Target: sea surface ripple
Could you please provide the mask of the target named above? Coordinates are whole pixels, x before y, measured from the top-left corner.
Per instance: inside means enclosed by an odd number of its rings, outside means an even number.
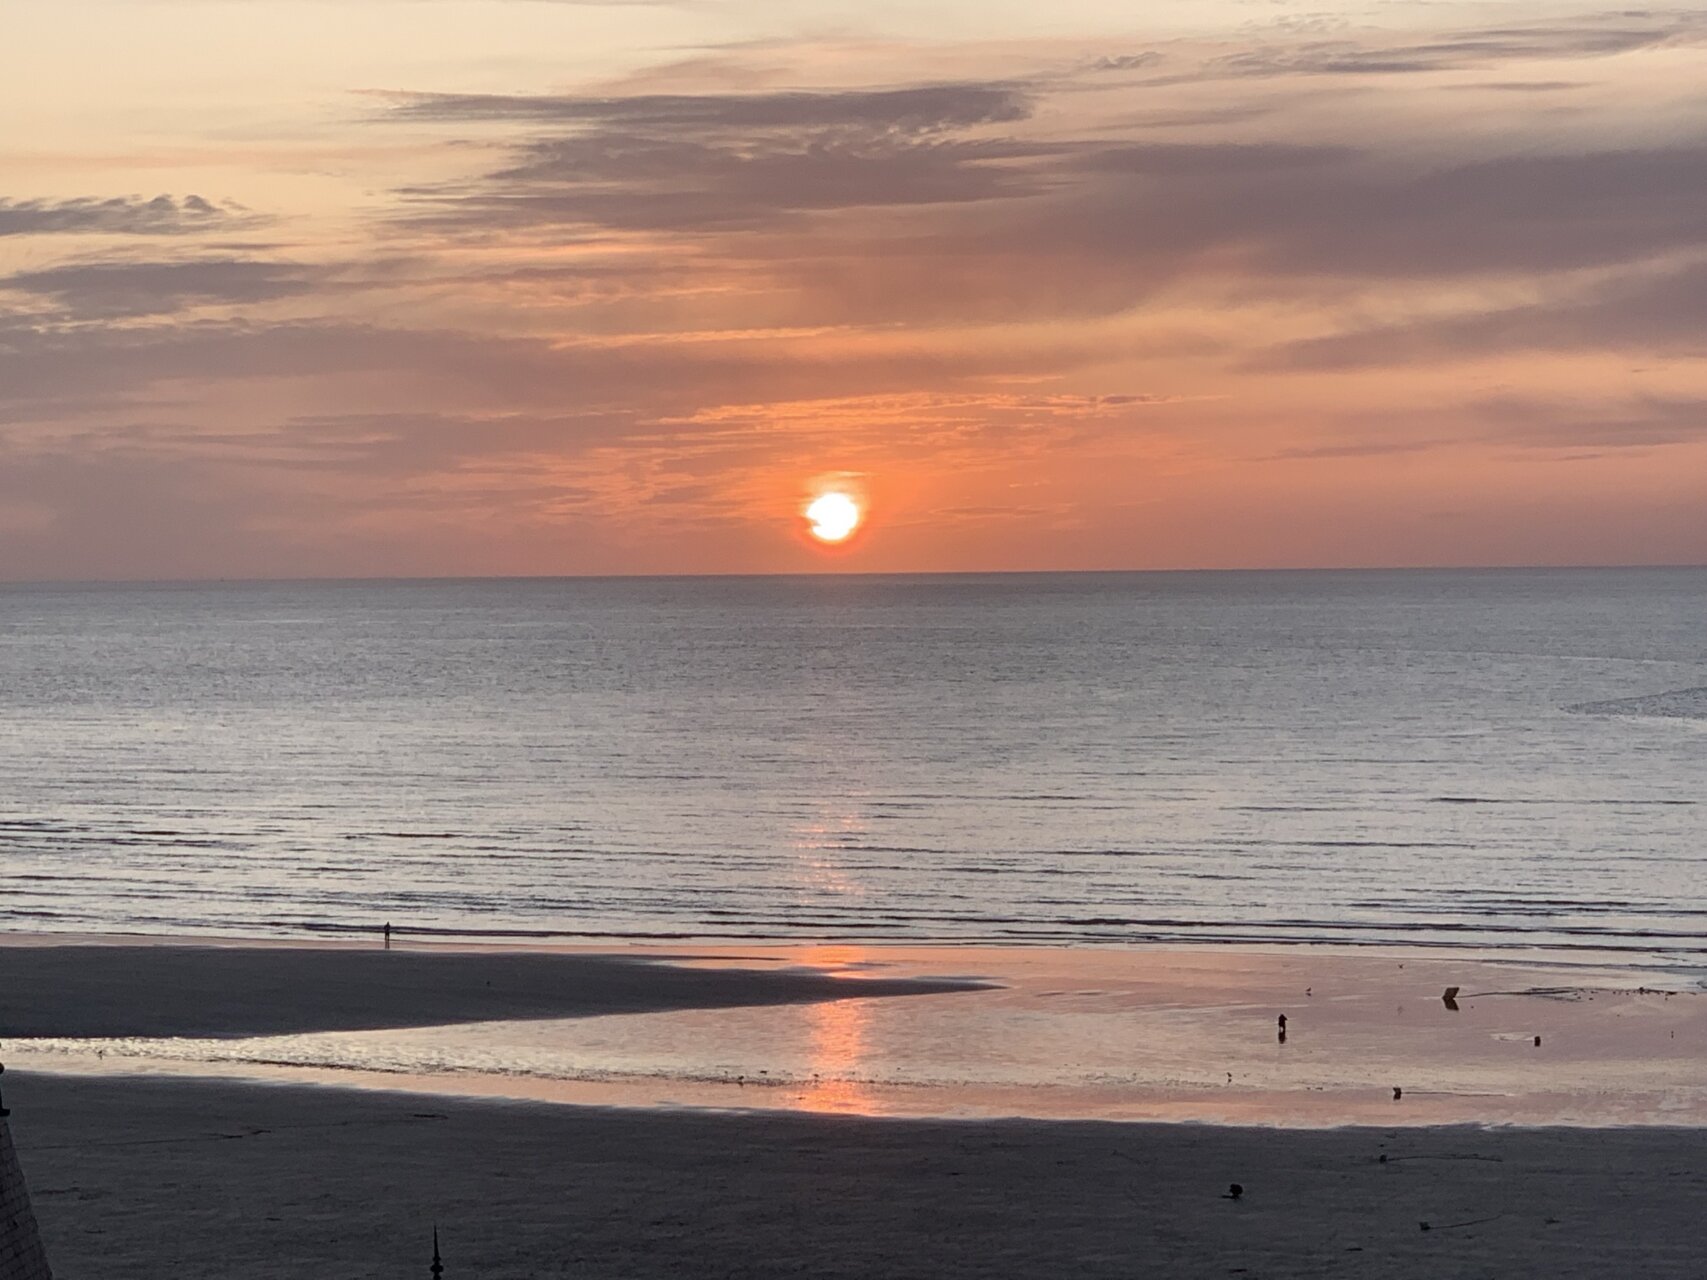
[[[498,937],[920,940],[1075,943],[1228,940],[1613,949],[1664,957],[1707,951],[1707,571],[1687,569],[362,582],[0,587],[0,923],[14,930],[275,934],[369,932],[386,919],[417,933]]]

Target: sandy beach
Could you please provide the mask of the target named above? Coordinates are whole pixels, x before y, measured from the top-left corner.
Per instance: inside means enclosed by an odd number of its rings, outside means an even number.
[[[747,945],[670,950],[346,945],[169,944],[169,939],[33,939],[0,948],[0,1037],[13,1070],[210,1076],[601,1105],[754,1108],[916,1117],[1168,1120],[1320,1126],[1355,1124],[1707,1124],[1707,998],[1692,971],[1617,968],[1616,957],[1508,955],[1340,948],[1036,948]],[[1440,999],[1447,986],[1461,992],[1453,1008]]]
[[[745,948],[644,955],[240,944],[197,946],[35,938],[0,948],[0,1009],[10,1121],[56,1272],[64,1278],[394,1276],[424,1271],[432,1223],[442,1227],[451,1277],[1375,1276],[1699,1276],[1695,1223],[1707,1178],[1700,1061],[1707,997],[1687,979],[1656,987],[1579,961],[1309,951]],[[1442,975],[1464,978],[1456,1010],[1440,1001]]]
[[[303,1032],[434,1026],[460,1022],[568,1018],[947,992],[963,989],[967,983],[927,979],[845,978],[818,971],[749,969],[725,958],[723,968],[707,969],[667,961],[694,957],[553,953],[512,950],[386,950],[352,947],[167,946],[130,944],[46,945],[0,947],[0,1033],[12,1037],[231,1037]]]
[[[376,1278],[426,1274],[431,1224],[442,1229],[448,1275],[503,1280],[543,1277],[1111,1277],[1339,1276],[1430,1277],[1699,1277],[1699,1209],[1707,1189],[1707,1136],[1696,1130],[1277,1129],[1183,1125],[931,1121],[625,1110],[423,1098],[365,1091],[194,1082],[9,1076],[14,1126],[51,1258],[65,1280],[267,1280],[313,1274]],[[1223,1199],[1232,1181],[1246,1188],[1240,1200]]]

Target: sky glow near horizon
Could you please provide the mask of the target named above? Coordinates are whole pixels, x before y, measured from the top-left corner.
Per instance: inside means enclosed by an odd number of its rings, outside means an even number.
[[[1534,3],[912,3],[486,0],[13,0],[0,71],[0,468],[0,578],[949,570],[1707,562],[1707,14]],[[877,516],[833,561],[798,537],[802,485],[822,473],[856,475]]]

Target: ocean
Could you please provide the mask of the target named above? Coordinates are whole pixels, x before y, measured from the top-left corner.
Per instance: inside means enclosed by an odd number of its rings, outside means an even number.
[[[1707,948],[1707,569],[1201,573],[682,579],[374,581],[0,587],[0,926],[13,930],[300,936],[398,930],[453,937],[915,941],[1082,944],[1217,940],[1579,949],[1687,957]]]

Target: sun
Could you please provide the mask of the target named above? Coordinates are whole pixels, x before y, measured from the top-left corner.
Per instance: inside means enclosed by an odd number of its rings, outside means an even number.
[[[845,541],[861,523],[862,513],[860,506],[847,492],[828,491],[815,498],[805,509],[805,517],[809,523],[811,536],[822,542],[834,544]]]

